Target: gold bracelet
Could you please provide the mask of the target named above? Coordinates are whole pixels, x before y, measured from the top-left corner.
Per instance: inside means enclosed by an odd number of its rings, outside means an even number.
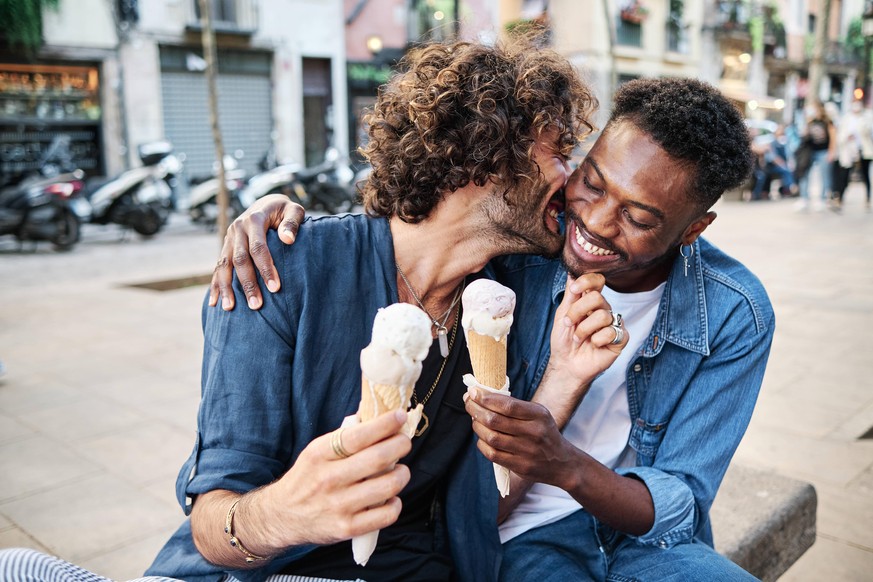
[[[242,498],[237,498],[230,507],[226,516],[226,519],[224,531],[228,536],[230,545],[240,551],[246,556],[245,559],[246,563],[252,563],[256,561],[265,561],[269,558],[259,556],[254,554],[244,547],[240,540],[233,534],[233,517],[237,506],[241,499]]]

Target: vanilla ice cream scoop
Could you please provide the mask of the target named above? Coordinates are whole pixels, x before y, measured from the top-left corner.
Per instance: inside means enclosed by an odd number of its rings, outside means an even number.
[[[425,359],[433,342],[431,332],[432,320],[419,308],[407,303],[397,303],[379,309],[375,317],[372,334],[371,345],[379,345],[389,347],[398,354],[413,361],[421,361]]]
[[[361,368],[367,379],[376,384],[403,386],[409,386],[414,384],[420,375],[422,367],[422,361],[405,357],[388,346],[372,343],[362,350],[360,358]]]
[[[513,314],[515,306],[515,293],[510,289],[494,281],[486,279],[478,279],[467,286],[462,297],[463,311],[462,324],[466,332],[473,331],[480,335],[492,337],[498,341],[507,335],[513,322]]]

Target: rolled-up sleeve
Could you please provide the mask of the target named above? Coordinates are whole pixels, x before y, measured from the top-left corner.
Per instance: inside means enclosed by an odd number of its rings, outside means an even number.
[[[263,288],[264,306],[258,311],[249,310],[239,284],[234,283],[237,308],[229,312],[203,304],[204,350],[201,383],[202,394],[198,418],[198,428],[194,450],[180,472],[177,481],[177,497],[186,513],[190,512],[192,497],[218,488],[244,492],[269,483],[281,476],[289,466],[293,444],[290,395],[291,391],[294,336],[286,307],[287,291],[274,294]],[[270,249],[279,269],[282,252],[276,237],[270,237]]]

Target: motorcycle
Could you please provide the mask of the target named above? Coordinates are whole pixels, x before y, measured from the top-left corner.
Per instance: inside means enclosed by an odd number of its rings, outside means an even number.
[[[216,226],[218,215],[218,202],[219,180],[217,176],[218,167],[216,162],[213,168],[213,175],[196,178],[192,178],[190,182],[193,186],[190,191],[189,204],[189,216],[194,223],[206,225],[210,228]],[[238,167],[238,159],[242,157],[242,153],[237,151],[236,156],[224,155],[225,183],[229,198],[228,203],[228,217],[230,222],[241,214],[248,206],[240,195],[247,182],[247,171]]]
[[[183,167],[182,158],[174,155],[172,143],[164,140],[140,145],[137,150],[143,166],[131,169],[111,178],[94,178],[86,181],[84,194],[92,206],[92,222],[98,224],[114,223],[129,228],[144,236],[151,236],[157,233],[166,222],[174,206],[174,192]]]
[[[332,147],[326,151],[324,162],[311,168],[303,168],[300,164],[293,162],[278,163],[270,149],[259,164],[263,171],[251,178],[239,196],[244,207],[248,207],[258,199],[266,195],[276,193],[284,194],[292,201],[309,210],[323,210],[328,213],[347,212],[353,207],[356,193],[355,185],[369,173],[369,165],[356,174],[346,160],[342,159],[337,149]]]
[[[59,252],[69,250],[80,240],[81,224],[89,220],[91,213],[90,204],[81,196],[84,174],[80,169],[75,171],[52,176],[34,175],[26,178],[18,184],[0,190],[0,235],[12,234],[21,242],[28,241],[50,241]]]
[[[317,210],[322,210],[330,214],[350,211],[354,205],[355,197],[356,176],[347,159],[343,158],[335,147],[329,147],[325,154],[325,161],[311,168],[307,168],[297,171],[294,178],[296,183],[292,187],[301,205],[308,209]]]

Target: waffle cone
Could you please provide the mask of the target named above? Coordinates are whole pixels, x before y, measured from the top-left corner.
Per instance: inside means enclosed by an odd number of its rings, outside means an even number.
[[[362,380],[362,390],[359,411],[361,422],[369,420],[385,412],[400,409],[407,410],[409,403],[409,396],[403,397],[403,394],[411,394],[411,391],[402,386],[383,384],[373,384],[364,376]]]
[[[468,350],[470,355],[474,375],[481,384],[498,390],[504,387],[506,380],[507,354],[507,340],[505,336],[497,340],[490,336],[483,336],[469,329],[466,334]]]

